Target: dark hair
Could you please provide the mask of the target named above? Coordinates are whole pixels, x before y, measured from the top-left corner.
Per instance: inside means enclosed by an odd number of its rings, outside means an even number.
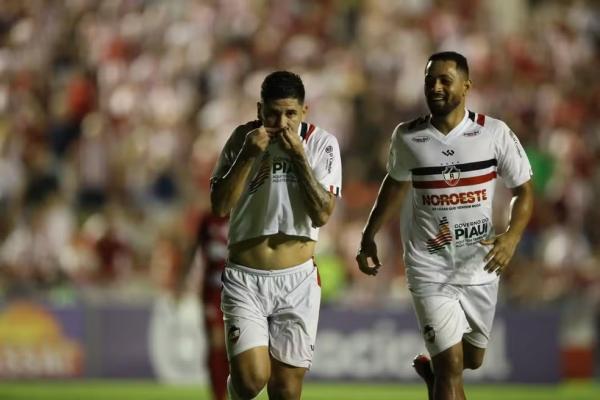
[[[295,98],[302,104],[304,103],[305,95],[305,91],[303,83],[301,79],[298,75],[288,71],[277,71],[268,75],[264,80],[261,86],[261,99],[263,102],[288,98]]]
[[[460,70],[464,72],[467,78],[469,77],[469,69],[467,59],[462,55],[456,52],[450,51],[444,51],[446,52],[441,52],[433,54],[429,57],[428,63],[436,61],[455,61],[457,70]]]

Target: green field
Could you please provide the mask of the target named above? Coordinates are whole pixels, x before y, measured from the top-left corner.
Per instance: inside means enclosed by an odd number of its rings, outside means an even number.
[[[84,381],[62,382],[37,381],[25,382],[0,382],[0,399],[5,400],[210,400],[206,388],[198,386],[179,386],[163,385],[147,381],[127,381],[108,380],[104,381]],[[587,382],[574,382],[565,384],[544,386],[516,385],[467,385],[467,398],[478,400],[600,400],[600,384]],[[426,400],[426,394],[423,385],[377,385],[340,383],[336,384],[327,384],[307,383],[302,398],[307,400]],[[266,400],[267,396],[263,394],[259,399]]]

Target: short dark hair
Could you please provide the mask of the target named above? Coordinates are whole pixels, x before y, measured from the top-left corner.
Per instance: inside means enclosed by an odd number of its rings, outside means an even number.
[[[427,65],[429,62],[440,61],[455,61],[457,70],[460,70],[464,72],[467,78],[469,77],[469,68],[467,60],[463,55],[456,52],[450,51],[446,51],[444,52],[440,52],[430,55]]]
[[[301,79],[297,74],[287,71],[277,71],[268,75],[264,80],[261,86],[261,100],[264,102],[288,98],[295,98],[302,104],[304,103],[305,95],[305,91],[303,83]]]

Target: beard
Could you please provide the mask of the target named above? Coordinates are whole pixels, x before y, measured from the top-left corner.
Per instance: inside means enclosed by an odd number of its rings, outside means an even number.
[[[458,107],[460,106],[460,100],[456,99],[448,98],[443,101],[434,101],[429,98],[426,99],[428,108],[433,116],[437,116],[439,117],[448,115]]]

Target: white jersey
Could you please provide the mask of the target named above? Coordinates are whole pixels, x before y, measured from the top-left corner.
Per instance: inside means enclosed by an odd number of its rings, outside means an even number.
[[[294,171],[294,167],[288,154],[283,150],[278,142],[273,142],[254,165],[245,188],[236,206],[231,213],[229,229],[229,245],[248,239],[280,233],[292,236],[306,237],[317,241],[319,229],[313,226],[302,197],[302,188]],[[314,125],[302,122],[299,127],[298,133],[302,138],[307,159],[316,180],[327,190],[336,196],[341,197],[341,182],[342,178],[340,152],[337,140],[333,135]],[[234,161],[245,137],[236,137],[234,133],[232,143],[224,152],[222,159],[212,178],[223,176]]]
[[[484,257],[492,247],[481,245],[480,241],[494,236],[492,220],[492,204],[497,175],[501,176],[506,186],[512,188],[527,182],[532,175],[530,163],[524,150],[516,136],[504,122],[466,110],[462,122],[445,136],[431,124],[429,116],[411,122],[400,124],[393,133],[387,169],[390,177],[398,181],[412,181],[412,189],[406,201],[401,224],[408,283],[433,282],[460,284],[483,284],[497,280],[497,275],[484,271]]]

